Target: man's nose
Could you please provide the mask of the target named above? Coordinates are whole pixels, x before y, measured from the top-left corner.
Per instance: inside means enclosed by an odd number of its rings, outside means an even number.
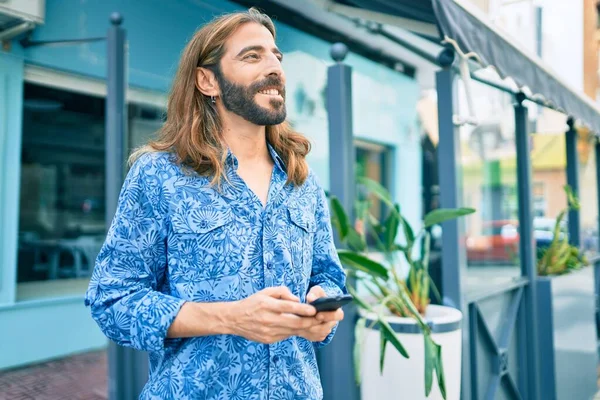
[[[283,79],[284,75],[281,63],[278,58],[273,55],[274,56],[270,57],[268,65],[265,71],[265,76],[268,77],[275,77],[275,76],[281,79]]]

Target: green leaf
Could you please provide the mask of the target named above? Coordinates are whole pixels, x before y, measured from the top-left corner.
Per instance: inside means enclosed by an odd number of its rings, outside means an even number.
[[[380,222],[375,216],[370,213],[369,213],[367,217],[367,219],[368,223],[371,227],[376,233],[381,234],[383,231],[383,227],[380,223]]]
[[[476,211],[471,208],[459,208],[457,209],[438,209],[434,210],[427,214],[424,218],[424,227],[427,228],[445,221],[474,213]]]
[[[395,205],[395,212],[391,210],[385,222],[385,247],[387,251],[392,251],[391,249],[393,248],[395,239],[397,235],[400,215],[399,212],[399,206]]]
[[[330,201],[331,205],[332,217],[332,222],[338,229],[338,233],[342,241],[345,239],[348,233],[349,222],[348,217],[341,203],[337,197],[332,196]]]
[[[349,248],[354,251],[361,252],[365,251],[366,247],[366,243],[364,238],[352,227],[349,227],[347,237],[347,243]]]
[[[394,205],[390,194],[387,189],[385,189],[382,185],[375,181],[371,179],[364,177],[358,177],[358,183],[366,188],[368,192],[385,203],[392,209],[394,209]]]
[[[380,374],[382,375],[383,373],[385,356],[386,346],[388,341],[382,331],[380,331]]]
[[[408,359],[409,355],[397,336],[389,324],[384,319],[382,316],[379,316],[379,323],[381,331],[385,336],[385,337],[399,352],[402,356]]]
[[[416,320],[418,324],[425,333],[430,334],[430,327],[426,324],[421,315],[416,308],[414,304],[409,296],[405,290],[402,290],[398,293],[404,305]]]
[[[391,251],[398,251],[405,252],[409,249],[405,246],[399,245],[400,244],[395,244],[391,249]]]
[[[371,205],[369,201],[368,200],[364,200],[360,201],[360,200],[355,202],[356,217],[362,220],[366,220],[368,215],[369,210]]]
[[[366,318],[360,318],[357,322],[355,328],[355,336],[356,340],[355,345],[353,350],[355,373],[355,379],[358,386],[361,382],[361,357],[362,345],[364,337],[365,332]]]
[[[425,397],[429,397],[432,388],[433,382],[433,372],[435,368],[435,357],[434,350],[431,345],[431,340],[429,335],[425,334],[424,337],[425,361],[425,371],[424,369],[425,377]]]
[[[430,247],[430,239],[431,237],[429,232],[425,231],[421,248],[421,262],[423,266],[424,269],[428,270],[429,265]]]
[[[578,210],[580,209],[580,205],[579,200],[577,196],[569,185],[564,185],[564,189],[567,195],[568,204],[568,208],[574,210]]]
[[[445,375],[443,367],[442,359],[441,346],[434,344],[437,348],[436,376],[438,381],[438,385],[443,398],[445,400],[447,396],[445,380]]]
[[[402,217],[400,217],[402,222],[405,238],[407,242],[407,246],[405,246],[409,249],[411,249],[415,239],[414,231],[406,219]]]
[[[431,277],[428,270],[426,270],[427,275],[429,282],[431,291],[432,291],[435,298],[437,302],[441,304],[442,302],[441,294],[440,293],[435,283]]]
[[[433,373],[435,372],[439,388],[443,398],[446,399],[446,394],[445,375],[443,369],[441,354],[441,346],[435,343],[429,334],[424,335],[425,359],[425,396],[428,397],[431,392],[433,384]]]
[[[360,307],[366,310],[366,311],[373,312],[373,311],[372,307],[367,304],[361,297],[357,295],[356,291],[350,286],[348,286],[348,291],[353,297],[353,302],[354,302]]]
[[[374,298],[379,298],[383,295],[386,295],[383,293],[377,293],[373,287],[368,283],[367,282],[363,282],[365,288],[373,297]]]
[[[348,267],[356,269],[371,275],[378,278],[388,279],[388,272],[386,268],[381,264],[367,257],[357,253],[351,251],[345,250],[338,250],[338,255],[342,263]]]

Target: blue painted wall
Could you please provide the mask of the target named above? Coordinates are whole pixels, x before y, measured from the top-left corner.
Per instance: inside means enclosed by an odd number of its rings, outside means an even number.
[[[20,57],[0,52],[0,305],[13,303],[15,298],[16,267],[18,219],[18,215],[15,211],[19,206],[20,161],[22,100],[23,61]]]
[[[38,362],[94,349],[105,347],[107,340],[90,316],[89,311],[84,305],[82,297],[75,297],[18,303],[9,307],[0,307],[0,369]]]
[[[11,115],[7,126],[0,124],[0,139],[0,206],[0,234],[0,327],[11,326],[11,330],[0,329],[0,343],[10,343],[0,358],[0,369],[103,346],[106,341],[78,298],[14,304],[16,259],[18,188],[19,179],[23,64],[31,64],[96,78],[105,78],[105,43],[97,43],[72,46],[48,46],[23,49],[15,42],[11,55],[0,52],[0,78],[9,74],[11,83],[0,79],[0,116]],[[226,1],[204,0],[46,0],[46,23],[34,31],[32,40],[52,40],[105,36],[111,11],[123,13],[129,48],[129,85],[159,92],[167,92],[182,49],[198,27],[216,15],[242,8]],[[395,153],[395,198],[402,204],[403,212],[413,224],[417,225],[421,212],[420,186],[421,182],[419,137],[416,125],[416,103],[419,96],[419,86],[414,80],[351,53],[345,61],[353,67],[353,99],[355,136],[393,146]],[[329,56],[330,44],[283,24],[277,24],[279,46],[285,54],[284,68],[288,79],[288,115],[297,130],[308,136],[313,142],[313,150],[309,157],[309,162],[326,188],[329,184],[327,114],[323,97],[328,65],[332,64]],[[38,339],[40,330],[46,338]]]

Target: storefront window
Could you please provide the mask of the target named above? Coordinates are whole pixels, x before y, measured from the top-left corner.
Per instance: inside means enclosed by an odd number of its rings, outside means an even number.
[[[98,97],[26,83],[24,87],[23,122],[19,223],[18,266],[17,279],[17,300],[22,301],[30,299],[71,295],[82,295],[87,288],[97,255],[105,239],[105,98]],[[160,126],[162,111],[133,105],[129,107],[130,146],[134,147],[142,143]]]
[[[19,227],[17,290],[17,300],[26,300],[31,298],[50,297],[85,292],[96,256],[103,242],[105,233],[104,174],[104,102],[102,98],[83,95],[25,83],[23,109],[23,130]]]

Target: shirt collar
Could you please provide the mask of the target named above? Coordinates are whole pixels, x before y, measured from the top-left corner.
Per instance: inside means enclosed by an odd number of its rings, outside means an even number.
[[[267,146],[271,156],[274,161],[276,166],[283,174],[287,175],[286,171],[286,167],[282,159],[279,155],[275,150],[271,144],[267,142]]]
[[[282,159],[270,143],[267,142],[267,146],[270,154],[274,162],[277,169],[282,173],[287,176],[286,169],[285,165]],[[227,152],[226,163],[234,168],[236,171],[238,167],[238,161],[236,157],[228,147]]]

